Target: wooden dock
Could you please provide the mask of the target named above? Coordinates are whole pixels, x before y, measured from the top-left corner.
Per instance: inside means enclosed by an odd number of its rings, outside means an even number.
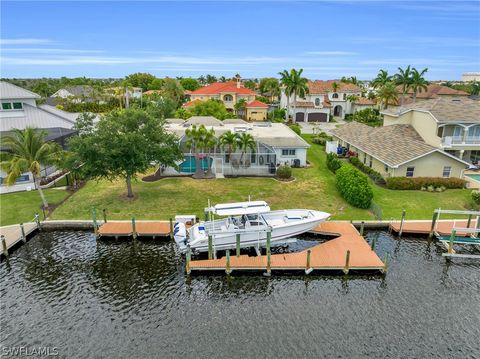
[[[427,220],[425,221],[404,221],[402,229],[402,233],[406,233],[422,235],[429,235],[432,227],[432,220]],[[451,234],[453,227],[462,227],[467,228],[468,220],[440,220],[436,223],[435,230],[436,234],[443,236],[448,236]],[[400,233],[401,222],[392,222],[389,226],[390,230],[396,233]],[[457,230],[457,236],[465,236],[469,235],[468,231]],[[472,219],[470,224],[468,228],[476,228],[476,220]]]
[[[317,245],[309,249],[294,253],[278,254],[271,254],[269,264],[267,255],[253,256],[243,255],[237,256],[227,256],[217,259],[193,260],[187,263],[187,272],[194,271],[218,271],[222,270],[228,273],[232,271],[260,271],[268,273],[272,270],[278,271],[303,270],[308,274],[313,270],[324,270],[342,271],[346,273],[350,270],[386,271],[386,264],[382,262],[375,252],[351,223],[329,221],[323,223],[313,231],[317,233],[339,235],[339,237]]]
[[[109,221],[106,223],[101,224],[97,232],[97,237],[112,237],[116,238],[123,237],[149,237],[153,238],[160,237],[166,237],[170,235],[170,221]]]
[[[21,224],[5,226],[0,227],[0,235],[2,239],[1,250],[1,254],[5,256],[9,254],[7,253],[15,246],[21,242],[25,243],[29,235],[33,233],[37,228],[37,223],[33,222],[23,223],[23,230]]]

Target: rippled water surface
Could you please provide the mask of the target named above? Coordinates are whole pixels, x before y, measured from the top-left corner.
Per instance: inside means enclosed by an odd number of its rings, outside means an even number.
[[[395,240],[387,232],[367,232],[368,239],[378,237],[377,252],[382,258],[386,252],[390,253],[390,267],[386,277],[360,275],[273,275],[270,279],[259,275],[235,274],[229,278],[222,274],[185,277],[183,260],[177,252],[172,242],[146,241],[131,242],[121,241],[96,242],[89,232],[54,232],[39,234],[12,254],[9,261],[3,261],[0,266],[1,290],[1,342],[3,346],[57,346],[61,357],[86,358],[172,358],[251,358],[480,358],[480,261],[462,259],[448,263],[441,256],[442,248],[418,239]]]

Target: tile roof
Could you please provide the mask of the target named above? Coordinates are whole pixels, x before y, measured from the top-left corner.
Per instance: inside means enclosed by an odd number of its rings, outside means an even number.
[[[392,125],[374,128],[355,121],[353,121],[331,131],[332,134],[386,164],[392,167],[396,167],[401,164],[435,151],[439,151],[438,149],[425,143],[418,133],[409,125]]]
[[[222,121],[224,125],[225,124],[245,124],[249,123],[241,119],[237,118],[232,118],[230,119],[226,119]]]
[[[225,82],[219,82],[204,86],[190,93],[192,95],[210,95],[224,93],[226,92],[231,93],[242,94],[253,95],[257,94],[255,92],[249,89],[242,86],[237,87],[237,82],[233,81],[229,81]]]
[[[247,103],[246,107],[249,108],[268,108],[268,105],[258,100],[254,100],[248,103]]]
[[[194,99],[196,100],[189,101],[183,104],[182,107],[186,108],[189,107],[196,105],[198,105],[196,104],[203,102],[199,99]]]
[[[467,122],[480,123],[480,102],[463,96],[459,97],[445,96],[441,96],[435,99],[422,100],[415,103],[407,104],[402,107],[390,107],[386,110],[382,111],[383,114],[394,116],[398,116],[411,110],[426,111],[430,112],[435,117],[437,121],[444,123],[463,123]]]
[[[374,105],[377,103],[373,100],[371,100],[365,97],[360,97],[353,103],[360,105]]]
[[[327,108],[331,108],[332,106],[327,94],[325,94],[324,97],[323,103],[323,107]]]
[[[35,99],[41,97],[37,94],[28,90],[24,89],[20,87],[4,81],[0,81],[0,99]]]
[[[426,91],[422,89],[422,92],[417,92],[416,99],[430,99],[437,98],[440,96],[468,96],[469,94],[463,91],[453,89],[443,85],[435,84],[429,84]],[[408,96],[404,101],[404,103],[411,103],[413,95],[413,90],[409,89],[406,96]],[[401,95],[401,86],[397,86],[397,90]]]
[[[212,116],[191,116],[185,123],[185,125],[191,125],[195,124],[197,125],[214,126],[223,126],[223,122],[219,120]]]
[[[295,106],[301,108],[313,108],[315,107],[313,102],[307,101],[297,101],[293,103],[292,106]]]
[[[328,81],[321,80],[317,80],[313,81],[308,81],[309,94],[325,94],[330,92],[334,92],[332,86],[335,81],[338,85],[338,89],[337,92],[361,92],[361,88],[359,86],[349,83],[344,83],[338,80],[326,80]]]

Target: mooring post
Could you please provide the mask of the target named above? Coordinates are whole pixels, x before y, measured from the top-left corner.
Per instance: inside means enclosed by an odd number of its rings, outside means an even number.
[[[433,214],[432,222],[430,231],[428,239],[429,237],[429,239],[433,238],[434,232],[435,232],[436,222],[438,218],[438,213],[436,209]]]
[[[170,239],[173,239],[173,219],[171,218],[169,218],[169,223],[170,235]]]
[[[448,249],[448,253],[451,254],[453,253],[453,248],[454,240],[456,236],[456,231],[454,228],[451,233],[451,235],[449,241]]]
[[[374,237],[371,244],[371,250],[374,251],[375,249],[376,241],[376,237]]]
[[[189,245],[187,245],[186,260],[186,273],[189,275],[191,272],[190,264],[191,258],[191,250]]]
[[[94,232],[97,237],[98,234],[98,227],[96,217],[96,209],[93,205],[92,210],[92,220],[94,228]]]
[[[351,250],[347,250],[346,255],[345,264],[345,268],[344,266],[343,272],[346,274],[348,274],[349,270],[350,251]]]
[[[136,221],[134,217],[132,219],[132,236],[134,240],[137,239],[136,225]]]
[[[309,248],[307,251],[306,266],[305,270],[305,274],[307,274],[307,275],[312,272],[313,268],[311,268],[310,259],[311,261],[311,251]]]
[[[37,226],[38,230],[41,230],[41,225],[39,217],[39,215],[40,214],[36,213],[35,214],[34,220]]]
[[[360,235],[363,236],[364,232],[364,228],[365,222],[363,221],[361,221],[360,231]]]
[[[230,251],[228,248],[226,251],[226,266],[225,271],[228,276],[231,272],[230,261]]]
[[[4,235],[1,235],[1,240],[3,252],[4,256],[7,257],[9,256],[8,250],[6,242],[5,237]]]
[[[270,274],[271,272],[271,229],[269,229],[267,233],[266,249],[267,259],[267,274]]]
[[[107,215],[105,207],[103,210],[103,217],[104,223],[107,223]]]
[[[208,259],[212,259],[213,257],[213,250],[212,235],[209,234],[208,237]]]
[[[406,213],[405,209],[404,211],[403,209],[402,214],[401,220],[398,236],[401,237],[402,237],[403,231],[403,227],[405,219]]]
[[[25,232],[24,225],[23,223],[20,223],[20,227],[22,239],[23,242],[26,243],[26,236]]]
[[[477,230],[480,229],[480,218],[478,215],[476,218],[476,227],[475,227]],[[478,237],[478,233],[479,234],[477,231],[474,235],[474,237]]]
[[[382,271],[384,273],[386,273],[388,269],[388,264],[389,256],[388,251],[385,255],[384,262],[384,267]]]
[[[472,214],[469,214],[467,224],[467,228],[470,228],[472,216]]]
[[[239,257],[240,255],[240,233],[237,233],[236,236],[236,257]]]

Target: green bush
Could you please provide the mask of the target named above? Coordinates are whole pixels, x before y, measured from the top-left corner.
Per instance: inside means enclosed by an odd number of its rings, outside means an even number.
[[[374,108],[364,108],[366,109],[359,110],[354,113],[352,117],[354,121],[358,122],[374,127],[379,127],[383,125],[383,119],[379,112],[379,110]]]
[[[301,135],[301,127],[297,124],[293,124],[289,125],[289,126],[291,130],[292,129],[296,134]]]
[[[373,192],[368,180],[367,176],[351,166],[341,166],[336,172],[336,185],[338,190],[344,199],[350,204],[356,207],[361,208],[368,209],[372,203],[373,197]]]
[[[287,179],[291,178],[292,174],[292,170],[290,166],[284,165],[282,165],[277,168],[277,172],[276,172],[278,177],[283,179]]]
[[[327,153],[327,157],[326,161],[327,167],[331,172],[336,173],[337,170],[342,166],[342,162],[339,160],[337,155],[333,153],[329,153],[328,155]]]
[[[427,177],[418,177],[414,178],[410,177],[392,177],[386,179],[387,188],[395,190],[422,190],[422,188],[426,189],[430,191],[429,187],[432,187],[434,189],[443,187],[446,189],[466,188],[466,181],[462,179],[457,178]]]
[[[480,205],[480,191],[478,190],[473,190],[471,193],[472,200],[478,205]]]
[[[362,163],[358,158],[359,157],[350,157],[349,160],[352,164],[366,174],[377,184],[385,184],[385,180],[380,173]]]

